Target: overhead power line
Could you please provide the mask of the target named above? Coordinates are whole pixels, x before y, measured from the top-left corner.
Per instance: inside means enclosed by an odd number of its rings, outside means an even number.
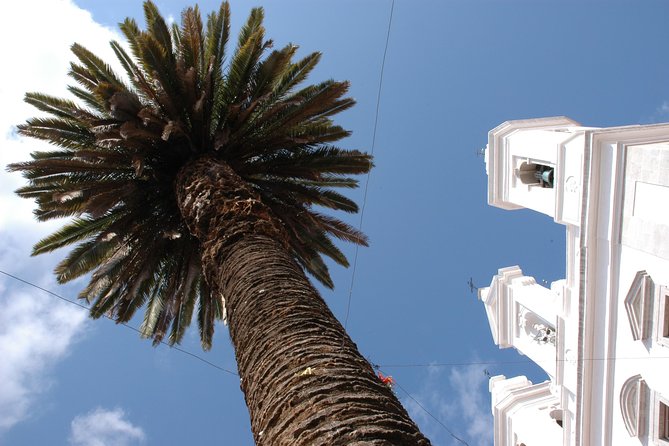
[[[409,392],[403,387],[399,383],[396,379],[392,379],[391,382],[398,387],[422,410],[430,417],[436,421],[440,426],[448,432],[450,436],[464,445],[469,446],[467,442],[458,436],[450,429],[438,418],[434,415],[422,404]],[[374,364],[372,365],[375,369],[380,371],[381,366]]]
[[[533,361],[528,359],[526,360],[495,361],[476,361],[454,362],[415,363],[393,364],[382,364],[378,367],[393,368],[412,368],[435,367],[454,367],[476,365],[488,365],[537,364]],[[626,357],[581,358],[571,361],[576,362],[603,361],[641,360],[669,360],[669,356],[634,356]],[[563,359],[552,359],[543,362],[568,362],[571,360]]]
[[[65,302],[79,307],[88,311],[89,307],[78,302],[67,298],[27,280],[1,270],[0,273],[15,280],[44,292]],[[161,341],[160,344],[164,345],[181,353],[192,357],[202,362],[223,372],[237,376],[239,375],[235,372],[220,366],[194,353],[177,346]],[[140,330],[125,322],[116,323],[123,326],[140,334],[142,333]],[[102,317],[117,322],[112,318],[105,314]]]
[[[372,156],[374,154],[379,114],[384,71],[389,41],[393,16],[395,0],[391,1],[389,18],[387,28],[386,38],[379,78],[374,124],[373,128],[372,143],[370,153]],[[355,249],[347,306],[344,324],[346,330],[349,318],[354,284],[355,280],[358,259],[359,245],[355,245]],[[367,198],[369,184],[371,173],[371,169],[367,175],[364,189],[363,200],[360,213],[359,226],[358,230],[362,231],[363,221]]]
[[[413,368],[436,367],[457,367],[475,365],[522,365],[535,364],[532,360],[521,360],[499,361],[494,360],[490,361],[472,361],[450,362],[414,363],[402,363],[374,364],[374,368]],[[27,280],[0,269],[0,273],[12,279],[42,291],[65,302],[89,311],[89,307],[52,291]],[[177,346],[161,341],[163,345],[199,360],[204,363],[221,371],[237,376],[237,373],[216,364],[196,354]],[[583,358],[576,361],[609,361],[632,360],[669,360],[669,356],[635,356],[633,357]],[[119,324],[140,334],[140,330],[126,323],[119,323]],[[107,319],[114,321],[114,319],[106,315],[102,315]],[[568,360],[562,360],[556,359],[555,362],[563,362]]]
[[[429,416],[434,420],[444,429],[448,432],[450,436],[464,445],[469,446],[467,442],[458,436],[450,429],[438,418],[435,416],[415,398],[407,391],[395,380],[395,384],[415,403]]]

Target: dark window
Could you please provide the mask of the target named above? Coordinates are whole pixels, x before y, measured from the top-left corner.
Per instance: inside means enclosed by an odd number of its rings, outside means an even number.
[[[669,338],[669,294],[664,294],[662,298],[664,299],[663,305],[664,307],[663,318],[661,322],[662,324],[662,337]]]
[[[659,439],[665,440],[669,440],[669,407],[661,401],[659,407],[659,424],[658,435]]]

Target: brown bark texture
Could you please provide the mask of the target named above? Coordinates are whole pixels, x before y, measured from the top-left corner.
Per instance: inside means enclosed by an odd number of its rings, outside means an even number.
[[[429,441],[421,434],[391,389],[382,383],[289,253],[281,225],[254,190],[226,164],[206,156],[184,167],[177,178],[176,190],[181,212],[191,231],[202,243],[202,259],[206,278],[214,293],[224,296],[231,338],[234,345],[242,389],[249,409],[254,440],[258,446],[377,445],[430,445]]]

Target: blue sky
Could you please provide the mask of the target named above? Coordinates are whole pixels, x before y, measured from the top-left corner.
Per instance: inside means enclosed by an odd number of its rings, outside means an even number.
[[[398,381],[397,394],[435,445],[453,445],[455,440],[403,392],[403,388],[470,446],[491,444],[492,423],[485,371],[510,376],[524,374],[537,383],[546,377],[513,351],[501,351],[493,344],[482,304],[468,291],[467,279],[485,287],[499,268],[518,264],[528,274],[549,282],[564,277],[564,230],[546,217],[525,211],[506,212],[486,206],[486,170],[476,151],[486,145],[488,130],[509,119],[565,115],[589,126],[612,126],[669,120],[669,3],[662,1],[418,1],[396,0],[386,62],[374,154],[376,167],[370,176],[363,225],[372,246],[359,251],[347,328],[363,354]],[[107,321],[89,321],[82,310],[0,274],[0,445],[93,445],[252,444],[248,416],[236,377],[167,347],[153,348],[130,330]],[[0,165],[23,159],[40,144],[16,138],[11,128],[34,113],[20,101],[25,90],[64,95],[70,43],[77,41],[109,58],[105,43],[118,33],[116,24],[129,14],[141,21],[141,1],[100,2],[92,0],[26,0],[5,5],[6,19],[0,33],[4,64],[0,77]],[[302,55],[319,49],[325,56],[310,80],[349,79],[358,105],[337,119],[354,133],[342,146],[371,150],[379,78],[391,0],[286,1],[232,1],[233,27],[237,29],[253,5],[265,6],[267,35],[279,46],[292,42],[300,45]],[[30,246],[57,226],[33,222],[30,202],[12,197],[10,192],[23,183],[19,176],[2,171],[0,177],[0,268],[73,299],[83,282],[56,287],[50,271],[64,252],[30,259]],[[236,370],[225,326],[220,325],[212,351],[202,353],[194,329],[181,346],[228,370]],[[332,266],[336,289],[322,293],[338,318],[345,319],[353,271]],[[163,14],[177,19],[186,1],[156,1]],[[445,366],[441,363],[497,362],[485,365]],[[200,2],[204,13],[218,7],[218,2]],[[357,226],[360,216],[341,216]],[[363,189],[350,194],[361,203]],[[352,260],[355,249],[344,247]]]

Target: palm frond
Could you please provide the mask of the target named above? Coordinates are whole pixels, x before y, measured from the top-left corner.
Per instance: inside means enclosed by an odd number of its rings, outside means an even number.
[[[203,48],[204,43],[203,34],[202,22],[199,9],[197,6],[185,9],[182,15],[182,26],[180,30],[180,36],[181,36],[179,49],[182,63],[186,67],[193,68],[201,78],[205,62]]]
[[[68,256],[57,265],[54,271],[57,279],[59,283],[65,283],[90,272],[98,268],[116,253],[120,255],[125,252],[125,247],[116,239],[105,241],[100,238],[83,242],[77,245],[68,255]]]
[[[171,34],[166,22],[163,18],[155,5],[151,0],[148,0],[144,2],[143,6],[148,30],[160,44],[164,49],[168,56],[172,56],[172,43]]]
[[[320,52],[314,52],[294,64],[292,64],[287,68],[278,81],[273,91],[273,93],[277,99],[283,98],[288,93],[297,85],[298,85],[304,81],[319,62],[322,55]]]
[[[25,96],[25,101],[38,109],[60,118],[71,119],[77,121],[92,121],[101,118],[97,115],[94,115],[80,107],[72,101],[36,92],[28,92]]]
[[[26,123],[17,126],[18,133],[22,135],[50,142],[56,145],[64,148],[75,149],[90,147],[94,144],[95,140],[94,136],[86,125],[75,121],[59,118],[31,118]]]
[[[77,57],[84,66],[80,66],[85,69],[81,71],[86,73],[86,78],[90,80],[95,84],[98,84],[103,82],[109,84],[118,90],[122,91],[127,90],[127,88],[123,81],[116,75],[109,65],[93,53],[84,47],[76,43],[71,46],[71,50]]]
[[[364,246],[368,246],[368,239],[361,231],[337,219],[312,211],[307,211],[307,213],[314,223],[316,225],[329,233],[342,240],[357,244]]]
[[[221,318],[222,314],[221,307],[221,300],[217,296],[213,295],[205,280],[201,280],[200,285],[198,303],[198,310],[197,319],[201,342],[203,349],[207,350],[211,349],[214,331],[214,325],[216,320]]]
[[[73,243],[99,233],[109,226],[113,220],[117,218],[117,215],[110,214],[97,219],[89,218],[84,218],[76,219],[72,222],[49,236],[39,241],[33,248],[33,255],[36,255],[52,251],[59,248]]]

